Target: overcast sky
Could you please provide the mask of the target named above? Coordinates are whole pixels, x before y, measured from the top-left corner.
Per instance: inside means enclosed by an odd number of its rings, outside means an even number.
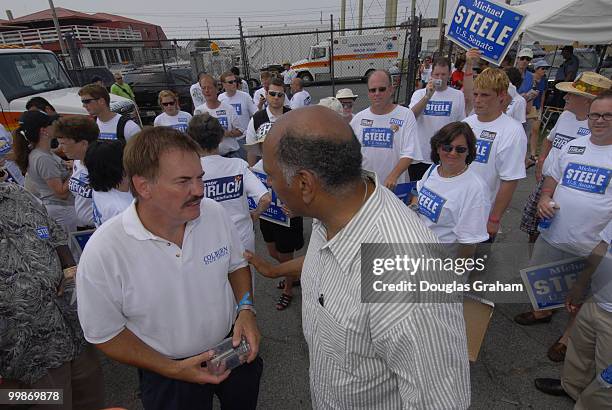
[[[106,12],[158,24],[163,28],[169,38],[206,37],[206,18],[208,22],[211,36],[216,37],[238,36],[238,17],[242,18],[245,28],[264,26],[276,26],[286,24],[297,26],[320,24],[322,18],[324,24],[329,24],[330,13],[334,15],[334,22],[339,22],[341,0],[257,0],[253,1],[239,0],[106,0],[54,0],[55,6],[89,13]],[[11,9],[14,16],[18,17],[48,8],[48,0],[0,0],[1,11]],[[386,0],[364,0],[364,26],[383,25]],[[425,17],[437,17],[439,0],[416,0],[417,15],[421,14]],[[358,0],[346,0],[346,28],[356,27],[358,19]],[[412,0],[398,0],[398,23],[409,16]],[[513,0],[513,4],[534,0]],[[449,9],[457,0],[448,0]],[[0,18],[6,18],[6,13],[2,12]]]

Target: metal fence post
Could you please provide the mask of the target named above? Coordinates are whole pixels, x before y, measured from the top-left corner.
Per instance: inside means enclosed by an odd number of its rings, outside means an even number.
[[[329,57],[330,69],[330,75],[332,90],[332,95],[335,96],[335,87],[334,56],[334,35],[333,18],[333,14],[330,14],[330,48],[329,46],[330,53]]]
[[[404,68],[403,70],[406,53],[406,46],[409,40],[408,39],[409,26],[407,24],[405,28],[406,32],[404,38],[404,42],[401,61],[400,64],[400,73],[399,82],[395,95],[395,102],[399,102],[400,95],[401,93],[402,79],[404,72]]]
[[[244,36],[242,22],[240,17],[238,18],[239,26],[240,43],[241,51],[241,58],[243,74],[243,78],[246,78],[250,88],[250,73],[248,57],[248,51],[246,45],[246,41]]]

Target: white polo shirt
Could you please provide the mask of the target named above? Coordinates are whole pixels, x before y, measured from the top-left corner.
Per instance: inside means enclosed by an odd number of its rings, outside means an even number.
[[[69,181],[68,187],[74,198],[74,203],[77,216],[77,226],[94,226],[93,213],[92,189],[89,184],[89,177],[88,170],[80,160],[74,160],[73,165],[73,173]]]
[[[219,155],[212,155],[201,158],[202,167],[205,173],[203,178],[204,182],[204,195],[222,204],[236,226],[244,247],[248,250],[255,251],[255,240],[252,220],[250,214],[247,196],[253,198],[256,204],[269,190],[249,169],[247,162],[239,158],[225,158]]]
[[[108,139],[113,140],[117,139],[117,128],[119,120],[121,116],[119,114],[115,114],[113,118],[106,122],[101,121],[99,118],[96,121],[100,131],[99,135],[99,139]],[[140,131],[141,129],[133,120],[128,120],[125,125],[124,130],[124,135],[126,142],[134,135]]]
[[[136,211],[135,202],[121,214],[103,224],[91,237],[81,257],[77,273],[78,316],[87,342],[97,344],[109,341],[126,328],[131,331],[146,344],[163,355],[173,359],[189,357],[204,352],[222,340],[230,331],[235,315],[235,299],[228,277],[229,273],[247,265],[242,255],[244,250],[234,225],[220,204],[206,198],[201,201],[201,216],[186,224],[182,248],[154,235],[143,226]]]
[[[237,129],[244,133],[244,129],[241,129],[238,117],[234,108],[226,102],[221,101],[219,106],[216,108],[208,108],[207,102],[195,108],[194,115],[198,115],[207,112],[212,116],[216,118],[224,129],[224,130],[231,131]],[[219,153],[222,155],[239,150],[240,147],[236,137],[223,137],[223,138],[219,146]]]
[[[311,97],[307,90],[301,90],[293,95],[290,101],[290,107],[292,110],[295,109],[311,105]]]
[[[401,158],[410,157],[408,153],[411,144],[416,143],[417,135],[417,126],[415,116],[409,108],[398,105],[390,113],[382,115],[373,114],[369,107],[355,115],[350,124],[362,147],[361,151],[363,156],[363,168],[376,173],[380,184],[384,182]],[[407,172],[396,181],[402,183],[407,181]]]
[[[257,108],[253,102],[249,94],[241,91],[236,91],[236,93],[231,97],[225,92],[219,95],[219,101],[225,102],[233,107],[239,120],[240,130],[246,131],[250,119],[257,110]],[[244,138],[244,135],[240,138]]]
[[[417,142],[410,151],[410,157],[415,160],[426,163],[431,164],[431,148],[430,141],[433,136],[439,129],[452,122],[460,121],[465,118],[465,100],[462,92],[448,86],[444,91],[435,91],[423,110],[416,118],[417,124]],[[426,89],[422,88],[413,93],[410,103],[410,108],[414,107],[425,95]]]
[[[470,166],[481,178],[486,184],[488,188],[488,195],[490,203],[494,203],[501,181],[509,181],[521,179],[526,177],[524,161],[526,153],[527,139],[524,129],[519,122],[502,113],[497,119],[489,122],[480,122],[475,114],[464,120],[472,129],[477,139],[476,144],[477,151],[475,160]]]
[[[168,126],[178,130],[182,132],[186,132],[189,122],[193,116],[187,112],[179,111],[175,116],[171,116],[164,112],[157,116],[154,121],[154,126]]]

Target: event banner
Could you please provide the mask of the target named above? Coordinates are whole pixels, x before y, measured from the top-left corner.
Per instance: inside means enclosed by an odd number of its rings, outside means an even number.
[[[508,51],[518,32],[521,25],[525,19],[525,14],[510,6],[493,1],[481,0],[460,0],[448,24],[447,38],[466,49],[477,48],[481,51],[481,58],[499,66]]]
[[[586,265],[586,258],[577,257],[556,262],[527,268],[520,271],[521,275],[534,310],[549,310],[564,307],[565,299],[577,279],[578,275]]]
[[[272,197],[271,203],[267,210],[263,212],[260,218],[283,226],[290,227],[290,219],[282,209],[282,203],[267,181],[267,174],[252,170],[252,171],[262,182],[268,189]],[[257,205],[252,197],[248,197],[249,209],[251,210],[256,209]]]

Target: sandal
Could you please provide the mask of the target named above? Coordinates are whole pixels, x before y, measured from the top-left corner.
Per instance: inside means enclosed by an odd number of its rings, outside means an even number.
[[[281,290],[284,289],[285,285],[285,281],[284,279],[279,281],[276,288]],[[297,287],[301,286],[301,283],[299,279],[295,280],[294,280],[292,285],[295,287]]]
[[[554,362],[563,362],[565,358],[567,347],[565,344],[561,343],[560,338],[547,350],[547,355],[550,360]]]
[[[530,311],[519,314],[514,317],[515,322],[521,325],[527,326],[550,322],[552,318],[552,314],[541,318],[536,318],[533,312]]]
[[[288,295],[284,293],[282,293],[276,305],[276,309],[280,311],[286,309],[290,304],[293,297],[292,295]]]

